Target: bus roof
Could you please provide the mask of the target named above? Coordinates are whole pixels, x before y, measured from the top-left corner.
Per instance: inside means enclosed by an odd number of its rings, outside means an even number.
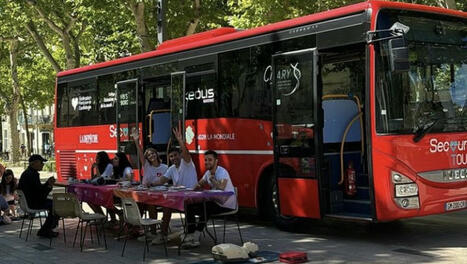
[[[221,28],[195,34],[167,41],[161,44],[156,50],[104,62],[64,71],[58,73],[57,77],[65,76],[108,67],[121,64],[178,52],[230,41],[263,34],[284,29],[338,17],[363,11],[369,9],[377,10],[385,8],[411,10],[443,14],[462,17],[467,17],[467,13],[461,11],[421,5],[396,2],[378,1],[369,1],[355,4],[292,19],[270,24],[256,28],[241,31],[233,28]]]

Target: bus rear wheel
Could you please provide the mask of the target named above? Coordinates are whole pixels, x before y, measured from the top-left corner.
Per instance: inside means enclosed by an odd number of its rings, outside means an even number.
[[[271,177],[268,179],[265,197],[265,204],[264,204],[268,218],[273,220],[275,224],[280,230],[289,231],[295,231],[299,218],[281,215],[279,208],[279,195],[277,186],[276,181],[274,177]]]

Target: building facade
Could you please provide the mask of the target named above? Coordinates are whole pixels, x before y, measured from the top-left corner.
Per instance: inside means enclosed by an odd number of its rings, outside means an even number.
[[[19,150],[23,158],[26,156],[27,149],[27,135],[29,134],[31,141],[31,148],[32,153],[36,153],[47,156],[52,156],[54,151],[53,136],[53,105],[40,109],[29,109],[28,116],[28,121],[29,131],[26,131],[25,119],[21,110],[17,112],[18,122],[17,130],[12,133],[19,133],[19,139],[20,141]],[[8,157],[9,153],[11,153],[11,139],[10,122],[9,117],[6,115],[2,117],[1,128],[1,137],[0,147],[4,159]]]

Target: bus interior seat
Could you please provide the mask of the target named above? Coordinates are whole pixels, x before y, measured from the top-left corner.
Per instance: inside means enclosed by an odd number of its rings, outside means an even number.
[[[349,99],[331,99],[323,101],[324,120],[323,135],[325,154],[325,158],[328,170],[330,198],[329,212],[333,214],[339,214],[363,217],[367,217],[371,215],[371,208],[369,199],[369,183],[368,179],[363,172],[363,167],[361,163],[361,136],[360,119],[357,119],[351,126],[346,137],[343,161],[345,167],[351,160],[357,173],[356,176],[357,193],[351,197],[346,196],[343,192],[343,185],[338,184],[341,178],[340,167],[340,147],[343,135],[346,128],[354,117],[359,114],[358,104],[353,100]]]
[[[347,126],[351,121],[359,112],[358,107],[354,100],[346,99],[337,99],[333,100],[325,100],[322,102],[322,106],[324,114],[323,141],[324,144],[331,143],[341,143],[344,132]],[[361,142],[360,120],[356,120],[352,125],[347,135],[345,142]]]
[[[171,118],[170,111],[170,102],[166,101],[161,98],[151,98],[148,105],[148,114],[152,120],[152,125],[151,132],[152,130],[151,139],[151,143],[155,145],[168,144],[171,134],[171,126],[170,122]]]
[[[171,118],[170,112],[157,112],[152,114],[152,122],[153,128],[151,138],[151,143],[157,145],[164,144],[168,144],[170,136],[171,136],[171,126],[170,122]]]
[[[359,114],[358,107],[355,101],[350,99],[329,99],[323,101],[322,104],[324,115],[323,140],[325,157],[329,169],[331,189],[338,189],[340,188],[337,183],[340,179],[340,152],[341,142],[346,128],[353,118]],[[358,119],[353,123],[346,136],[344,154],[344,161],[345,167],[351,159],[357,172],[361,170],[360,162],[361,140],[360,120]]]

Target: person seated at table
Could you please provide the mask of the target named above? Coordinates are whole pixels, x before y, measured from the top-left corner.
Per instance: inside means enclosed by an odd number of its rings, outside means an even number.
[[[9,209],[7,213],[8,215],[14,217],[12,218],[16,218],[16,208],[15,201],[18,200],[16,193],[17,183],[17,181],[12,170],[10,169],[6,169],[3,175],[0,185],[0,196],[1,196],[5,199],[9,206]]]
[[[0,196],[0,225],[6,224],[10,224],[11,222],[11,220],[8,214],[9,207],[7,202],[3,196]]]
[[[133,179],[133,170],[131,166],[125,153],[121,152],[117,152],[114,157],[112,161],[113,167],[113,174],[111,178],[111,179],[116,181],[119,182],[128,181],[132,181]],[[110,224],[111,222],[111,227],[115,222],[116,224],[116,214],[120,214],[120,211],[116,208],[115,207],[111,209],[107,209],[111,219]],[[119,203],[119,201],[114,201],[114,203]]]
[[[129,161],[125,153],[121,152],[117,152],[115,156],[112,161],[113,165],[113,172],[112,179],[113,179],[119,182],[122,181],[132,181],[133,179],[133,170]]]
[[[105,151],[101,151],[96,154],[95,162],[92,164],[91,171],[91,175],[92,179],[99,177],[104,177],[102,178],[107,179],[111,177],[113,173],[113,166],[111,161],[108,155]]]
[[[58,236],[58,232],[54,232],[53,230],[58,224],[58,218],[52,213],[52,200],[47,198],[50,192],[53,188],[55,181],[54,177],[49,177],[43,185],[40,181],[39,171],[43,170],[44,164],[47,160],[40,155],[34,154],[29,157],[29,166],[21,175],[18,186],[18,189],[23,191],[28,205],[32,209],[47,209],[48,212],[46,220],[37,234],[39,236],[49,238]]]
[[[188,188],[194,188],[197,182],[197,176],[196,169],[190,154],[187,149],[180,130],[180,124],[178,128],[174,128],[173,132],[179,144],[180,148],[171,148],[168,153],[169,159],[172,164],[167,170],[165,174],[153,184],[156,185],[162,185],[166,183],[170,180],[172,180],[174,186],[184,186]],[[163,213],[161,231],[165,237],[168,233],[168,229],[173,209],[168,208],[164,208]],[[153,239],[153,243],[157,244],[163,241],[161,236],[158,236]],[[168,239],[173,238],[169,236]]]
[[[105,179],[109,179],[112,177],[113,173],[113,166],[111,161],[108,155],[105,151],[101,151],[96,154],[95,162],[92,164],[91,171],[91,178],[94,180],[98,180],[101,176],[103,180]],[[105,215],[102,210],[101,206],[96,205],[89,203],[88,202],[89,207],[96,213],[102,214]]]
[[[162,163],[162,161],[158,154],[157,149],[150,147],[145,150],[143,155],[142,148],[139,143],[139,135],[135,130],[132,134],[139,156],[140,162],[143,166],[143,174],[142,185],[147,187],[156,186],[160,179],[166,172],[168,168],[167,164]]]
[[[183,186],[189,188],[194,188],[197,182],[197,175],[195,166],[193,162],[190,154],[187,149],[183,140],[182,135],[179,128],[174,128],[173,132],[181,148],[172,147],[169,151],[168,155],[169,159],[172,164],[167,170],[165,174],[161,178],[154,182],[154,185],[162,185],[172,180],[174,186]]]
[[[159,179],[164,175],[168,168],[168,166],[162,162],[160,158],[156,149],[151,147],[147,148],[143,153],[142,148],[139,143],[139,135],[135,129],[132,134],[133,138],[139,154],[140,162],[143,166],[143,172],[142,185],[148,187],[155,186]],[[150,218],[157,219],[157,213],[156,206],[152,205],[147,205],[139,204],[141,213],[142,212],[147,209]]]
[[[206,219],[205,217],[203,204],[191,204],[187,205],[186,213],[187,229],[187,234],[185,238],[184,245],[189,246],[198,246],[199,242],[194,238],[199,238],[199,234],[195,234],[196,231],[201,232],[205,229],[206,223],[209,219],[210,215],[222,213],[235,210],[237,203],[237,199],[235,195],[231,195],[224,203],[213,202],[209,201],[205,203],[206,209]],[[205,162],[206,172],[195,187],[195,191],[201,189],[206,185],[209,185],[211,189],[235,193],[235,191],[228,171],[224,168],[218,165],[218,156],[216,152],[212,150],[205,151]],[[199,222],[195,223],[195,216],[199,215]]]

